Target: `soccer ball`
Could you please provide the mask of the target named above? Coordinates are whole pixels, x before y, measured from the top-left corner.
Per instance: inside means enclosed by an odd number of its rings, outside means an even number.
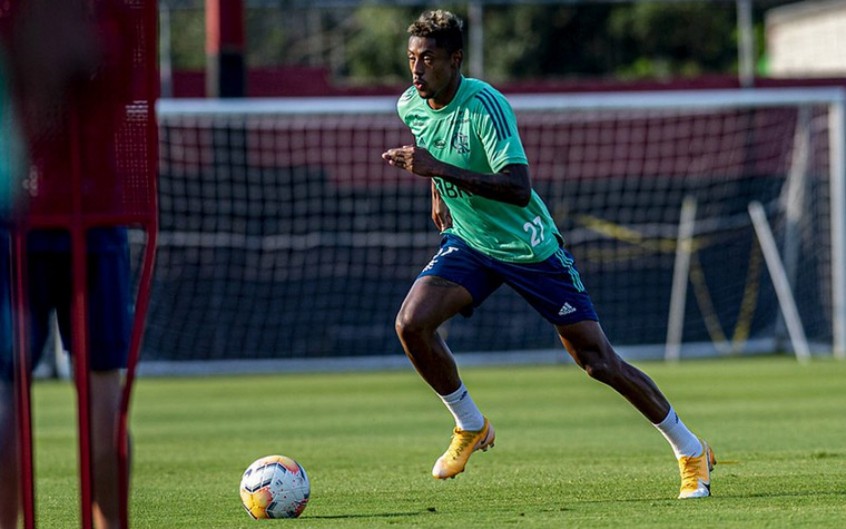
[[[279,455],[271,455],[256,460],[245,470],[240,483],[240,496],[245,510],[254,519],[296,518],[303,512],[310,497],[310,484],[304,468],[291,458]]]

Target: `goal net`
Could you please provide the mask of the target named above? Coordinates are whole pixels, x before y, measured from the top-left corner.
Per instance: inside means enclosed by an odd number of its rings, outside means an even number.
[[[776,240],[808,342],[829,353],[842,341],[843,257],[843,92],[822,88],[575,95],[511,95],[535,188],[548,205],[574,255],[608,336],[624,356],[662,356],[667,335],[682,206],[686,199],[697,204],[690,239],[681,332],[682,356],[789,350],[782,312],[747,209],[751,201],[761,203]],[[394,316],[416,275],[436,251],[440,238],[430,219],[429,181],[388,166],[379,158],[384,149],[411,143],[413,139],[395,113],[395,98],[216,101],[160,100],[160,228],[158,262],[145,340],[144,361],[261,360],[399,359],[402,355],[394,330]],[[457,317],[442,329],[456,354],[548,352],[560,359],[564,353],[552,328],[507,287],[502,287],[469,319]]]

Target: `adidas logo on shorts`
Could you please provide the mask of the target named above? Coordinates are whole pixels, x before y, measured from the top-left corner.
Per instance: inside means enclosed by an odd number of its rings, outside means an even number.
[[[565,302],[565,303],[560,309],[558,313],[559,316],[563,316],[568,315],[574,313],[577,309],[570,304]]]

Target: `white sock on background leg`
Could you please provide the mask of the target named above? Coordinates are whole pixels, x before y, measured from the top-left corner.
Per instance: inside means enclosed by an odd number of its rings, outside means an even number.
[[[477,431],[482,429],[484,425],[484,417],[462,382],[457,390],[447,395],[438,395],[454,417],[456,425],[459,429],[467,431]]]
[[[684,456],[688,457],[701,455],[703,448],[699,439],[684,424],[671,406],[667,417],[660,423],[654,425],[662,434],[670,444],[674,452],[677,459]]]

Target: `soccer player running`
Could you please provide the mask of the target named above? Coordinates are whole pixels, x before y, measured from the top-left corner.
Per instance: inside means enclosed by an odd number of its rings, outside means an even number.
[[[464,470],[471,453],[494,446],[494,428],[477,407],[460,377],[454,357],[436,329],[458,313],[467,316],[504,282],[516,291],[555,327],[566,350],[589,376],[610,386],[624,397],[664,435],[676,455],[681,473],[680,499],[710,496],[710,472],[716,462],[712,449],[686,427],[654,382],[644,373],[623,360],[609,344],[572,258],[546,206],[532,188],[529,168],[512,109],[503,95],[484,81],[463,77],[463,21],[451,12],[437,10],[423,13],[408,29],[408,58],[413,84],[398,100],[398,114],[414,135],[416,145],[391,148],[381,155],[386,163],[432,181],[432,219],[443,235],[440,250],[422,270],[405,298],[396,319],[396,330],[405,352],[420,376],[432,387],[455,418],[456,424],[449,449],[435,462],[432,472],[435,479],[452,478]]]

